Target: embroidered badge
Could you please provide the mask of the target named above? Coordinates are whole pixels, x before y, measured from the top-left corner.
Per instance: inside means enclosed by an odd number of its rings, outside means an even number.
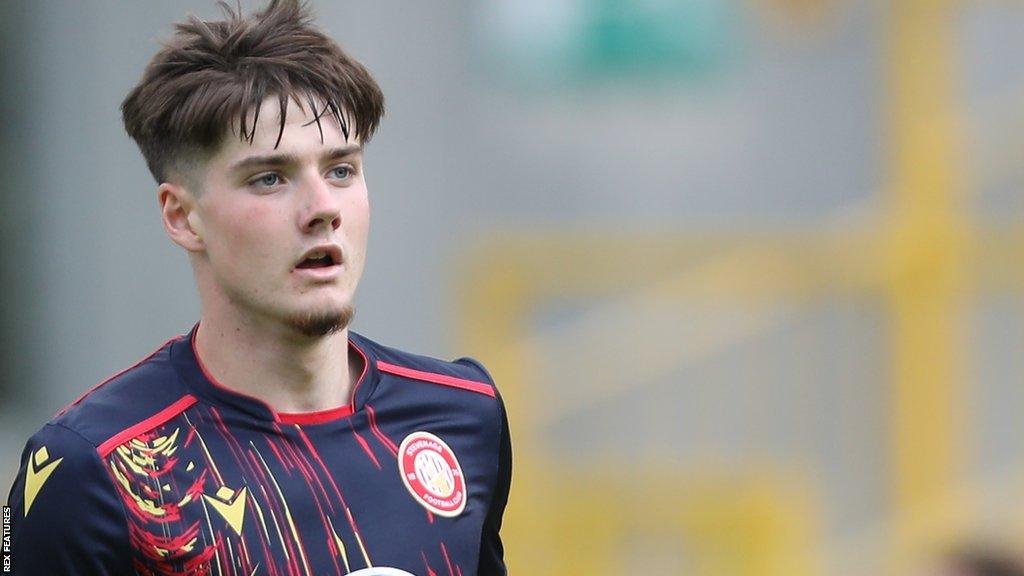
[[[450,447],[437,436],[423,431],[418,431],[410,434],[403,440],[399,448],[398,461],[403,483],[415,499],[428,510],[440,516],[449,517],[456,517],[464,510],[466,503],[466,484],[462,469]]]

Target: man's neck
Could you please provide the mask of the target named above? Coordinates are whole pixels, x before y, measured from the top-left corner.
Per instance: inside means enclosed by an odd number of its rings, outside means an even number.
[[[347,328],[331,335],[313,338],[302,336],[283,326],[263,326],[231,318],[218,317],[204,313],[195,339],[197,353],[208,371],[221,384],[233,390],[262,400],[277,412],[294,413],[320,411],[347,405],[351,389],[358,376],[356,362],[350,362]]]

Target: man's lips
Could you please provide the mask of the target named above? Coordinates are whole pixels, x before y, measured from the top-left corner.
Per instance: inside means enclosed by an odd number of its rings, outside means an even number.
[[[296,267],[291,273],[306,280],[317,282],[330,282],[336,280],[341,276],[344,266],[340,264],[337,264],[324,267]]]
[[[340,266],[343,262],[343,253],[339,245],[332,244],[327,245],[321,245],[306,251],[299,260],[294,268],[304,270],[328,269]]]
[[[341,274],[345,263],[342,248],[336,244],[323,244],[307,250],[298,261],[293,269],[293,273],[304,279],[316,282],[328,282],[337,279]]]

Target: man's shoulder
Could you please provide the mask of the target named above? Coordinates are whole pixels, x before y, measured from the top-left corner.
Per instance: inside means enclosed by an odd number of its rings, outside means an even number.
[[[402,350],[375,342],[361,335],[352,332],[351,336],[354,343],[368,352],[375,368],[381,373],[478,393],[493,398],[498,397],[494,381],[487,369],[476,359],[469,357],[461,357],[450,361]]]
[[[21,457],[19,471],[8,495],[12,523],[10,537],[14,574],[125,574],[130,568],[129,541],[125,513],[116,489],[92,440],[65,426],[51,421],[38,430],[26,443]]]
[[[74,401],[57,412],[46,425],[68,429],[98,448],[116,435],[179,402],[188,395],[187,389],[181,382],[171,361],[171,347],[183,337],[176,337],[166,342],[144,358],[133,365],[94,385]]]

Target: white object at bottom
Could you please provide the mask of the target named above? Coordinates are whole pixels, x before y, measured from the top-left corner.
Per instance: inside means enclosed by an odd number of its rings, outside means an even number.
[[[372,568],[368,568],[362,569],[349,573],[348,576],[415,576],[408,572],[394,568],[382,567],[374,567]]]

